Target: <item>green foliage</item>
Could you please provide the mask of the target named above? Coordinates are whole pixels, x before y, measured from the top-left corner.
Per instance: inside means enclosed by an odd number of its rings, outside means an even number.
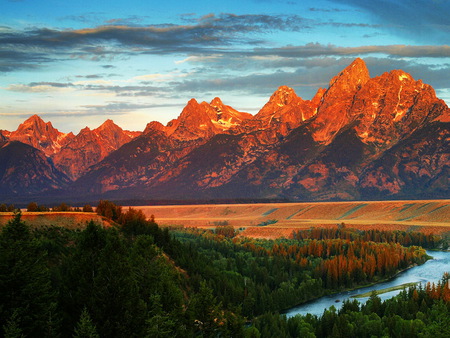
[[[64,202],[63,201],[60,205],[56,206],[55,205],[52,209],[53,212],[65,212],[72,211],[72,207]]]
[[[35,202],[30,202],[27,207],[27,211],[30,212],[45,212],[49,211],[49,207],[48,209],[45,205],[39,205]]]
[[[101,200],[98,205],[96,209],[96,213],[100,215],[110,219],[114,221],[118,221],[122,213],[122,207],[117,205],[110,201],[106,200]]]
[[[84,204],[82,211],[85,212],[94,212],[94,211],[91,205],[87,204],[85,206]]]
[[[225,225],[223,226],[219,226],[215,228],[215,231],[216,235],[223,236],[228,238],[232,238],[236,236],[237,234],[233,226],[229,225]]]
[[[14,205],[12,204],[11,204],[7,206],[6,204],[2,203],[0,206],[0,212],[14,212],[16,209]]]
[[[407,260],[401,264],[420,263],[424,258],[422,250],[414,247],[406,249],[397,244],[334,239],[324,240],[286,240],[268,241],[234,237],[234,229],[229,226],[218,227],[215,234],[209,231],[169,232],[168,228],[160,229],[152,217],[148,221],[142,212],[131,208],[123,213],[121,207],[107,201],[101,201],[98,211],[115,218],[116,227],[104,228],[91,221],[82,232],[54,226],[33,229],[22,221],[20,212],[16,213],[0,233],[0,290],[5,291],[0,293],[0,335],[11,337],[31,336],[54,337],[169,337],[283,337],[406,336],[411,337],[448,335],[449,302],[448,275],[440,284],[405,291],[393,300],[383,302],[374,294],[364,306],[355,301],[345,301],[341,310],[329,309],[320,317],[308,315],[287,319],[276,312],[318,297],[349,282],[364,283],[368,276],[346,273],[359,264],[367,268],[379,269],[379,276],[388,276],[393,273],[388,264],[399,263],[390,253]],[[255,325],[246,328],[243,323],[251,319]],[[323,272],[332,268],[335,262],[339,267],[328,274]],[[363,260],[363,251],[371,257],[367,262]]]
[[[367,230],[360,230],[346,227],[344,223],[342,223],[335,228],[313,228],[306,230],[300,230],[293,233],[293,237],[298,240],[317,239],[315,240],[338,239],[347,239],[353,241],[357,240],[370,241],[381,243],[398,243],[404,246],[411,246],[416,245],[431,249],[438,248],[446,249],[448,246],[446,239],[441,236],[433,234],[429,234],[427,235],[419,231],[409,231],[393,230],[393,231],[373,229]]]
[[[39,208],[37,203],[35,202],[30,202],[27,207],[27,211],[30,212],[34,212],[38,211],[38,207]]]
[[[97,332],[95,325],[93,323],[88,311],[86,307],[82,311],[79,322],[77,323],[73,337],[76,338],[98,338],[100,337]]]
[[[279,221],[275,219],[270,219],[265,221],[264,221],[256,225],[257,226],[265,226],[277,223]]]
[[[270,314],[265,314],[256,319],[254,325],[264,336],[297,337],[408,337],[450,337],[449,325],[450,311],[450,303],[448,287],[448,279],[444,276],[439,284],[442,291],[437,298],[435,290],[418,286],[412,287],[408,290],[403,291],[397,296],[383,302],[376,294],[372,294],[370,298],[366,303],[361,305],[356,301],[346,302],[338,313],[333,306],[329,309],[325,310],[322,316],[300,315],[287,319],[283,316]],[[429,304],[421,309],[419,304]]]
[[[56,296],[51,286],[50,272],[46,264],[46,253],[41,248],[33,237],[31,230],[21,219],[21,213],[17,212],[4,228],[0,236],[0,288],[1,292],[0,297],[0,326],[9,333],[14,332],[15,328],[20,328],[25,336],[30,334],[44,336],[56,326],[55,318],[57,310]]]
[[[4,335],[5,338],[20,338],[24,337],[22,329],[20,327],[20,320],[17,308],[16,310],[14,310],[10,318],[3,327],[3,331]]]

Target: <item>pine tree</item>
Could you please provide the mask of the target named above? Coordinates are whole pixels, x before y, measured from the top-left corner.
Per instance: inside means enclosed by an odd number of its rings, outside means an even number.
[[[81,314],[80,319],[75,328],[75,331],[73,337],[76,338],[99,338],[99,336],[96,330],[96,328],[92,321],[92,320],[86,307],[85,306]]]
[[[17,310],[15,310],[12,314],[10,318],[7,322],[3,327],[4,337],[7,338],[20,338],[24,337],[22,329],[20,327],[20,320],[19,315]]]
[[[43,336],[48,333],[49,321],[56,313],[56,295],[52,292],[49,269],[46,265],[46,253],[40,247],[38,241],[34,239],[29,228],[21,219],[21,213],[17,212],[4,228],[0,236],[0,291],[0,325],[9,327],[5,321],[16,312],[21,324],[24,335],[30,334]],[[52,321],[51,325],[54,327],[58,324]]]

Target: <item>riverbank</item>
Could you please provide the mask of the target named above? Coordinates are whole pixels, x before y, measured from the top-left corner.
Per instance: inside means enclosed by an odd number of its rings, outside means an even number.
[[[351,299],[354,295],[370,294],[373,290],[377,291],[399,286],[408,283],[420,283],[425,284],[428,282],[433,282],[437,283],[442,277],[445,272],[450,272],[450,251],[433,251],[433,253],[427,251],[427,255],[434,258],[428,260],[423,264],[414,266],[399,272],[387,281],[382,281],[369,285],[343,291],[326,295],[291,308],[283,312],[287,317],[291,317],[297,314],[303,314],[310,313],[319,316],[323,314],[324,309],[334,306],[338,309],[342,306],[342,302],[347,299]],[[403,288],[393,290],[389,290],[379,295],[382,300],[390,298],[399,293]],[[357,300],[364,303],[369,297],[362,297]]]
[[[298,304],[290,308],[290,309],[302,306],[311,302],[315,302],[318,299],[325,297],[334,297],[332,296],[345,293],[356,292],[362,289],[373,287],[380,284],[389,282],[393,280],[400,274],[405,272],[410,269],[411,269],[420,265],[416,264],[413,264],[404,269],[398,270],[394,275],[369,283],[362,285],[347,288],[343,288],[338,290],[333,290],[326,292],[322,295],[314,299],[309,300],[303,303]],[[431,259],[433,259],[433,257],[427,254],[425,262],[421,264],[422,265],[424,264]],[[289,312],[289,308],[281,311],[281,313],[285,313]],[[361,296],[359,297],[352,297],[350,298],[365,298]],[[342,302],[338,298],[336,303]],[[370,292],[368,292],[368,293],[370,297]],[[385,292],[390,292],[389,290]],[[390,290],[393,291],[395,290]]]
[[[400,290],[403,290],[410,287],[414,286],[418,284],[418,282],[414,283],[408,283],[402,284],[398,286],[388,288],[375,291],[373,291],[358,295],[352,296],[350,297],[355,299],[360,298],[365,298],[371,296],[373,292],[375,292],[376,295],[380,295],[388,292]]]

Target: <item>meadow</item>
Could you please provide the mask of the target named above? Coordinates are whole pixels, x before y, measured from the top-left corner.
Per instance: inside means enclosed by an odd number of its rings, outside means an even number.
[[[240,230],[240,236],[272,239],[282,237],[290,238],[294,231],[316,227],[334,227],[343,223],[348,227],[364,230],[376,229],[381,230],[419,231],[427,234],[431,233],[442,234],[450,233],[450,200],[407,200],[401,201],[328,202],[282,203],[195,205],[145,206],[135,206],[134,208],[142,210],[147,217],[154,215],[155,219],[160,226],[192,227],[197,228],[212,228],[223,225],[229,225]]]

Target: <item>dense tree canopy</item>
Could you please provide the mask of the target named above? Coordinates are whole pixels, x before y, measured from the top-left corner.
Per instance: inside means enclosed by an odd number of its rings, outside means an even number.
[[[273,241],[242,238],[228,225],[219,225],[213,231],[160,229],[152,216],[149,221],[142,212],[131,208],[125,211],[110,201],[101,201],[96,212],[111,219],[114,226],[104,228],[91,221],[78,231],[55,226],[40,228],[24,223],[19,212],[3,228],[0,235],[0,303],[0,334],[9,337],[31,336],[56,337],[307,337],[344,336],[344,332],[357,336],[383,335],[400,336],[405,332],[413,336],[439,335],[447,330],[450,295],[447,274],[441,282],[407,290],[393,300],[382,302],[375,295],[364,305],[347,301],[340,311],[329,309],[321,317],[307,316],[287,319],[277,314],[282,310],[335,291],[385,279],[413,264],[421,264],[428,258],[422,248],[415,246],[404,247],[389,234],[382,234],[376,239],[344,231],[339,234],[299,233],[296,238]]]

